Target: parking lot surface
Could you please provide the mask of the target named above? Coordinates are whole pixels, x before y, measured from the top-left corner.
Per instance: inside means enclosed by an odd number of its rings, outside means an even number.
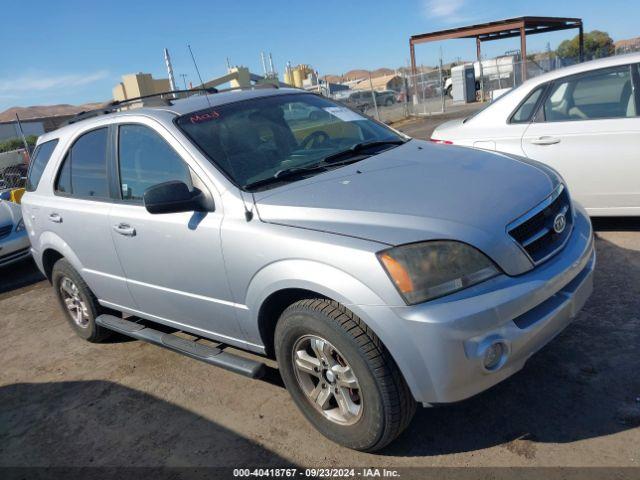
[[[118,339],[106,344],[88,344],[72,334],[51,290],[30,261],[0,270],[0,466],[282,466],[289,465],[326,467],[369,466],[390,467],[427,466],[640,466],[640,268],[640,220],[596,220],[598,261],[594,293],[573,324],[528,362],[522,372],[474,398],[449,406],[419,410],[407,431],[394,443],[376,455],[351,451],[329,442],[305,421],[279,382],[275,369],[266,381],[250,380],[142,342]],[[436,122],[420,121],[403,125],[412,135],[427,138]]]

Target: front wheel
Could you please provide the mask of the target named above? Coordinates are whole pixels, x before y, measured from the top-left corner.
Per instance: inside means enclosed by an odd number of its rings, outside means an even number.
[[[295,303],[286,309],[277,324],[275,338],[277,359],[284,382],[294,401],[309,421],[324,435],[337,443],[356,450],[369,451],[379,450],[395,439],[407,427],[415,412],[416,404],[397,366],[380,340],[358,317],[337,302],[324,299],[307,299]]]

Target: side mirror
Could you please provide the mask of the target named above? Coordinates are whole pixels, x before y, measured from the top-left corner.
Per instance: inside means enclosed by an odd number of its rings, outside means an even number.
[[[188,186],[184,183],[180,181],[169,181],[149,187],[144,193],[143,198],[144,204],[147,211],[152,214],[162,214],[195,211],[214,211],[213,200],[209,198],[201,191],[197,189],[190,191]]]

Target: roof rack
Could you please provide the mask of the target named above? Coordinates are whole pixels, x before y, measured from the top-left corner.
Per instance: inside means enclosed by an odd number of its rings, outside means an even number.
[[[248,90],[268,88],[278,89],[280,86],[266,82],[265,84],[254,85],[243,87],[233,87],[220,90],[214,87],[207,87],[182,90],[175,90],[135,97],[123,100],[116,100],[108,103],[97,109],[81,111],[63,124],[68,125],[76,123],[80,121],[115,112],[125,105],[157,97],[162,101],[166,102],[166,105],[171,105],[170,98],[162,98],[170,95],[174,96],[177,94],[192,94],[196,93],[205,94],[212,94],[238,90]]]
[[[131,98],[123,100],[116,100],[109,103],[108,105],[112,107],[119,107],[126,104],[135,102],[151,98],[186,93],[200,93],[211,94],[218,93],[219,90],[215,88],[208,88],[203,88],[180,90],[176,90],[147,95],[136,97]]]
[[[197,88],[199,89],[181,90],[176,90],[163,92],[131,98],[123,100],[116,100],[108,103],[97,109],[82,111],[77,114],[67,121],[64,125],[69,125],[91,118],[112,113],[119,110],[122,106],[136,102],[152,98],[160,97],[161,100],[165,100],[168,105],[170,105],[169,99],[163,99],[164,96],[186,93],[201,93],[210,94],[219,92],[214,88]]]
[[[218,89],[215,93],[222,93],[232,91],[241,90],[246,90],[269,89],[277,89],[281,88],[278,85],[270,83],[265,83],[263,84],[259,84],[255,85],[245,86],[232,87],[224,89]]]

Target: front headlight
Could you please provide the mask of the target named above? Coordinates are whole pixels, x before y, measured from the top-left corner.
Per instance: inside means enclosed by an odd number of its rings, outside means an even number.
[[[20,232],[24,230],[25,230],[24,218],[21,218],[18,223],[15,229],[15,232]]]
[[[458,291],[498,275],[499,271],[493,262],[478,250],[464,243],[453,241],[430,241],[426,242],[403,245],[379,252],[377,256],[393,282],[407,304],[416,304]]]

